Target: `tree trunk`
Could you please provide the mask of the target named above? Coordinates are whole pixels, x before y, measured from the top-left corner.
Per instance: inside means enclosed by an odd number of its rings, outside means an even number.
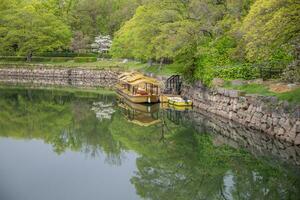
[[[31,62],[32,58],[32,52],[30,51],[27,55],[26,60],[27,62]]]
[[[153,65],[153,60],[151,59],[148,60],[148,65],[151,66]]]
[[[160,60],[159,71],[161,71],[163,62],[164,62],[164,58],[161,58]]]

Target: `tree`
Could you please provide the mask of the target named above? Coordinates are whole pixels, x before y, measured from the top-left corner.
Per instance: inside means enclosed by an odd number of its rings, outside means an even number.
[[[296,45],[300,40],[300,3],[296,0],[257,0],[253,5],[249,13],[244,20],[241,29],[244,34],[243,40],[245,45],[246,55],[249,60],[254,62],[258,60],[265,61],[270,60],[278,55],[280,60],[290,58],[289,54],[294,50]],[[279,56],[279,54],[284,54],[283,56]]]
[[[73,35],[73,37],[71,41],[71,45],[70,49],[75,52],[78,53],[84,53],[86,52],[88,48],[89,38],[86,36],[80,31],[76,31]]]
[[[21,55],[25,54],[27,56],[27,60],[30,60],[33,54],[39,52],[51,51],[61,49],[67,49],[71,38],[71,33],[68,26],[66,25],[52,13],[43,8],[42,4],[38,2],[30,4],[25,4],[19,8],[11,9],[11,14],[5,14],[2,19],[3,23],[0,34],[0,41],[1,45],[0,49],[1,53],[10,52],[14,54]]]
[[[115,35],[112,47],[112,55],[116,57],[132,57],[143,60],[154,59],[159,60],[162,58],[173,58],[174,54],[172,48],[175,48],[167,41],[174,41],[174,35],[176,34],[169,35],[173,30],[168,31],[174,22],[173,28],[180,27],[180,22],[183,18],[182,14],[183,4],[174,0],[169,2],[163,1],[155,1],[139,7],[132,19],[126,22]]]

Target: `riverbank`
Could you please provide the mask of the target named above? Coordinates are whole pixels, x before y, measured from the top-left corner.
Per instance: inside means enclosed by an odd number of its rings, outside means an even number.
[[[221,88],[215,89],[209,89],[198,83],[194,85],[183,85],[182,90],[182,95],[192,100],[195,107],[210,113],[214,114],[241,124],[246,127],[265,133],[283,141],[288,142],[294,145],[300,145],[300,105],[278,100],[276,97],[270,97],[251,94],[246,94],[241,91]],[[123,72],[121,69],[113,68],[100,69],[64,68],[45,68],[42,66],[36,66],[33,68],[0,68],[0,81],[3,83],[17,85],[32,84],[40,86],[57,86],[68,87],[91,88],[113,88],[118,80],[118,75]]]
[[[58,62],[29,62],[21,61],[23,62],[9,61],[0,61],[0,68],[24,68],[28,69],[41,68],[70,69],[78,69],[76,68],[97,70],[106,69],[113,69],[126,71],[131,70],[139,71],[143,73],[149,73],[157,75],[169,75],[176,74],[178,70],[178,66],[174,64],[162,64],[164,65],[154,64],[150,65],[147,63],[145,63],[131,60],[113,59],[104,59],[93,62],[84,62],[80,63],[72,61]]]
[[[221,88],[213,89],[205,87],[200,83],[193,85],[185,84],[182,89],[182,95],[192,100],[195,107],[203,110],[209,113],[212,113],[225,118],[239,123],[249,128],[254,129],[273,136],[278,139],[288,142],[294,145],[300,145],[300,105],[288,103],[287,101],[281,101],[274,97],[263,96],[254,94],[247,94],[241,91]]]

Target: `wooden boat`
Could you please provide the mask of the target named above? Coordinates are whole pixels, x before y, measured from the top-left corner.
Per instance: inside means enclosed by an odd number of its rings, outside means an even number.
[[[125,73],[119,76],[119,82],[117,86],[116,87],[117,93],[130,101],[134,103],[155,103],[159,102],[159,82],[155,79],[148,77],[136,72],[131,72],[133,73]]]
[[[192,101],[190,100],[186,100],[180,97],[170,97],[168,101],[169,104],[176,106],[192,106]]]

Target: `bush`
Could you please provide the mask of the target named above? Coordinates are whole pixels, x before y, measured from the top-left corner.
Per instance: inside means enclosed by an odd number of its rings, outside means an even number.
[[[51,62],[66,62],[74,59],[71,57],[53,57],[52,59],[51,57]]]
[[[18,62],[19,61],[26,61],[26,57],[18,56],[0,56],[0,61],[6,61],[10,62],[14,61]]]
[[[97,60],[97,58],[95,57],[77,57],[73,59],[75,60],[74,61],[79,63],[86,62],[96,62]]]
[[[200,80],[206,85],[210,85],[213,78],[221,78],[226,80],[239,79],[248,80],[255,79],[260,77],[259,70],[260,69],[249,64],[242,64],[240,65],[235,65],[227,67],[225,66],[221,66],[211,67],[199,65],[196,70],[195,77],[196,80]]]
[[[76,57],[96,57],[99,55],[96,53],[82,53],[66,52],[44,52],[46,53],[42,53],[38,54],[38,56],[43,57],[73,57],[71,58]]]
[[[227,67],[216,67],[214,70],[214,76],[219,78],[228,79],[241,79],[248,80],[255,79],[260,77],[259,70],[258,68],[253,66],[249,64],[242,64],[244,65],[239,65]]]

